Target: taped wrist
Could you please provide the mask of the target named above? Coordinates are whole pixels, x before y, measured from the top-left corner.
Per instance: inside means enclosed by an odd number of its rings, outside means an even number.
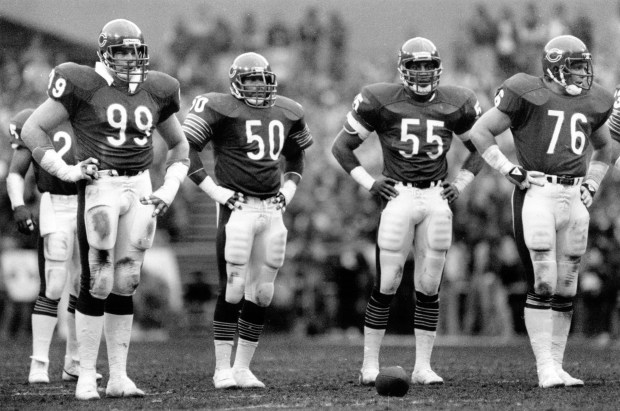
[[[370,191],[370,190],[375,182],[375,180],[362,166],[358,166],[351,170],[350,174],[355,181],[363,187]]]
[[[189,160],[185,161],[181,160],[173,163],[167,168],[164,183],[153,195],[159,198],[168,205],[170,205],[176,195],[181,184],[187,175],[189,168]]]
[[[594,160],[590,162],[584,184],[588,186],[589,192],[591,187],[595,193],[598,189],[609,168],[609,165],[603,162]]]
[[[217,202],[223,205],[225,205],[229,198],[234,195],[234,191],[220,186],[216,184],[210,176],[207,176],[198,186],[210,197]]]
[[[492,167],[504,175],[507,175],[512,169],[516,167],[513,163],[509,161],[507,157],[500,151],[499,146],[495,144],[487,148],[482,155],[483,159]]]
[[[279,191],[284,196],[286,204],[284,204],[288,206],[292,200],[295,194],[297,187],[297,185],[294,181],[290,180],[286,180],[283,184]]]
[[[460,169],[452,184],[453,184],[461,194],[465,188],[473,181],[475,177],[473,173],[468,170]]]
[[[17,207],[25,205],[24,201],[24,197],[25,185],[24,178],[20,174],[16,173],[9,173],[6,179],[7,189],[7,193],[9,197],[11,204],[12,209],[15,210]]]
[[[81,178],[81,174],[80,170],[76,168],[77,166],[72,166],[68,165],[56,151],[52,149],[46,149],[38,146],[33,152],[33,158],[38,161],[41,167],[53,175],[64,181],[74,182]]]

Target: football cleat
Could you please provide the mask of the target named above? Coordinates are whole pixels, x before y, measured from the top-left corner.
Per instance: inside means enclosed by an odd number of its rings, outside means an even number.
[[[94,373],[85,373],[79,377],[76,386],[76,399],[84,401],[95,400],[99,400],[100,396],[97,389],[97,381]]]
[[[49,361],[43,361],[37,360],[33,358],[31,362],[30,373],[29,372],[28,382],[31,384],[47,384],[50,382],[48,373]]]
[[[265,384],[259,380],[257,378],[248,368],[233,368],[232,370],[234,379],[236,382],[238,387],[243,388],[265,388]]]
[[[79,368],[80,364],[79,361],[75,360],[68,356],[65,356],[65,361],[62,374],[62,381],[77,381],[80,373]],[[96,373],[96,378],[98,381],[102,379],[102,375],[100,373]]]
[[[359,378],[358,380],[360,385],[367,386],[373,386],[375,385],[375,381],[379,373],[379,369],[375,368],[362,368],[359,373]]]
[[[106,397],[144,397],[145,393],[137,387],[133,381],[126,376],[115,379],[109,379],[106,389]]]
[[[229,369],[216,369],[213,377],[214,387],[217,389],[228,389],[237,388],[237,383],[234,379],[232,369],[228,368]]]
[[[562,379],[555,370],[553,367],[548,367],[538,371],[539,387],[544,388],[549,388],[562,387],[565,385]]]
[[[411,377],[411,384],[430,385],[439,385],[444,383],[443,379],[439,376],[432,370],[430,368],[428,369],[414,370]]]
[[[564,383],[565,387],[583,387],[584,385],[584,381],[573,377],[568,373],[561,368],[556,370],[557,373]]]

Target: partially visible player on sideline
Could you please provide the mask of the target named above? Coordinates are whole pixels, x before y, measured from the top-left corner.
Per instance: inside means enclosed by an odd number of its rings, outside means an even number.
[[[22,126],[35,109],[25,109],[16,114],[10,121],[9,130],[13,152],[7,178],[7,190],[19,232],[29,235],[38,232],[39,236],[38,242],[40,289],[32,314],[32,327],[33,349],[28,380],[30,384],[49,383],[49,349],[58,319],[58,305],[68,280],[69,292],[66,351],[62,376],[63,381],[77,381],[79,373],[79,358],[76,339],[75,310],[79,288],[79,257],[76,238],[77,188],[74,183],[65,182],[51,175],[32,160],[32,154],[21,139]],[[66,122],[50,132],[55,149],[68,164],[74,164],[73,153],[74,134],[70,124]],[[38,230],[33,214],[24,203],[25,177],[30,167],[33,163],[37,188],[41,194]]]
[[[208,93],[196,97],[182,127],[190,145],[190,168],[189,177],[219,205],[216,248],[220,285],[214,316],[215,371],[213,378],[215,388],[265,388],[264,384],[249,370],[265,321],[265,313],[273,298],[275,278],[284,261],[287,233],[282,216],[284,209],[291,201],[302,176],[305,150],[314,142],[305,121],[302,107],[294,101],[278,94],[276,77],[265,57],[255,53],[244,53],[235,58],[229,72],[231,94]],[[216,183],[205,171],[198,153],[210,142],[213,146]],[[232,350],[237,330],[239,334],[234,364],[231,369]],[[282,155],[285,159],[282,173],[281,168]]]
[[[573,299],[577,292],[579,266],[587,245],[590,204],[608,169],[611,157],[610,132],[605,124],[612,111],[613,96],[593,81],[592,57],[585,44],[574,36],[565,35],[553,38],[546,44],[542,53],[542,77],[519,73],[506,80],[496,92],[495,106],[485,113],[471,131],[472,139],[487,163],[504,175],[516,186],[512,199],[513,219],[516,243],[525,268],[528,290],[524,311],[525,324],[536,361],[539,386],[543,388],[562,386],[584,386],[584,381],[573,377],[563,369],[563,359],[573,313]],[[496,144],[495,137],[509,129],[512,133],[519,165],[510,162]],[[588,156],[590,143],[593,156]]]
[[[367,86],[356,96],[343,128],[334,141],[332,153],[346,172],[363,187],[383,199],[384,205],[378,230],[377,249],[377,278],[366,309],[364,329],[364,354],[359,383],[373,386],[379,370],[379,352],[388,322],[390,305],[402,280],[404,264],[413,244],[414,252],[414,279],[416,303],[414,318],[414,329],[416,341],[416,358],[411,380],[414,384],[442,384],[444,380],[431,369],[430,360],[439,317],[439,291],[446,254],[452,242],[452,212],[449,206],[474,178],[484,164],[469,138],[468,131],[482,112],[474,92],[463,87],[438,85],[442,69],[441,58],[434,44],[426,38],[416,37],[406,41],[399,50],[398,67],[402,84],[390,83],[378,83]],[[354,152],[373,132],[377,133],[383,151],[384,169],[381,177],[375,179],[363,168]],[[452,182],[447,182],[448,166],[446,155],[456,134],[471,153]]]
[[[180,88],[177,79],[156,71],[148,71],[149,55],[141,30],[129,20],[119,19],[108,22],[98,36],[98,53],[100,60],[94,68],[67,62],[55,67],[50,76],[47,99],[31,116],[24,126],[22,136],[36,160],[44,169],[66,181],[78,181],[78,231],[82,264],[81,287],[77,303],[76,322],[80,361],[80,373],[75,396],[80,400],[98,399],[95,369],[102,330],[105,334],[110,374],[106,389],[106,397],[145,396],[125,372],[133,318],[133,295],[139,283],[144,254],[152,245],[156,227],[156,217],[166,212],[187,172],[189,164],[187,142],[175,113],[179,110]],[[65,120],[70,120],[75,133],[75,154],[78,164],[70,166],[54,151],[47,133]],[[152,138],[155,127],[167,145],[169,157],[164,184],[153,193],[149,171],[153,158]]]

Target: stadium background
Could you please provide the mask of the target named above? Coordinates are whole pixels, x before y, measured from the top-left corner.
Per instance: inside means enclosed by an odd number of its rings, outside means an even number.
[[[16,287],[11,281],[33,274],[16,254],[33,250],[35,241],[16,232],[6,192],[5,178],[11,151],[6,134],[10,116],[22,109],[42,103],[50,68],[66,60],[92,65],[96,58],[96,37],[101,26],[113,18],[128,18],[142,27],[152,55],[152,67],[181,79],[183,104],[179,116],[182,121],[194,96],[207,91],[227,91],[227,69],[236,54],[254,49],[266,55],[279,77],[281,93],[302,102],[316,143],[307,153],[307,170],[295,200],[285,213],[290,234],[286,262],[278,277],[275,300],[269,318],[270,328],[304,334],[340,333],[358,337],[374,270],[374,238],[379,206],[333,163],[329,149],[353,98],[363,84],[381,81],[396,81],[396,50],[406,39],[418,35],[430,38],[438,46],[444,62],[443,84],[461,84],[476,90],[484,109],[491,106],[494,88],[516,69],[538,74],[541,47],[548,39],[556,4],[565,4],[565,32],[591,36],[588,45],[594,55],[596,79],[612,91],[619,78],[620,10],[613,0],[546,2],[431,0],[248,1],[230,0],[172,2],[163,0],[84,2],[64,0],[5,0],[0,5],[0,250],[2,254],[0,326],[3,335],[15,336],[27,332],[29,310],[28,289],[37,291],[31,279]],[[443,276],[440,333],[446,335],[493,335],[507,338],[525,332],[519,312],[525,290],[511,237],[510,183],[486,168],[455,204],[455,240]],[[187,180],[168,215],[160,223],[156,247],[147,253],[143,280],[138,292],[137,328],[147,337],[163,337],[178,329],[203,331],[208,327],[217,277],[214,262],[215,206]],[[614,344],[617,336],[617,304],[620,228],[617,194],[620,172],[610,172],[593,207],[589,251],[582,266],[579,298],[573,331],[595,339],[601,345]],[[514,12],[514,27],[521,31],[529,5],[534,5],[539,31],[528,40],[524,38],[509,55],[502,54],[497,39],[483,29],[493,25],[471,20],[485,8],[493,23],[507,10]],[[390,318],[391,333],[412,333],[411,278],[404,280]],[[377,141],[360,148],[361,160],[375,176],[382,168]],[[449,156],[454,171],[467,153],[457,141]],[[158,161],[152,169],[156,187],[161,182],[163,161]],[[35,208],[39,197],[31,184],[27,193],[29,204]],[[499,142],[510,151],[510,137]],[[156,148],[161,160],[164,151],[160,143]],[[255,31],[249,31],[249,19],[254,19]],[[205,158],[210,165],[211,154],[206,149]]]

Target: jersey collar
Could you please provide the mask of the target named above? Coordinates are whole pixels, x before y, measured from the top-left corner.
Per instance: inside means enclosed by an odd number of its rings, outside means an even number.
[[[108,86],[113,86],[115,78],[111,75],[104,63],[98,61],[95,65],[95,71],[107,82]],[[132,94],[136,92],[138,84],[133,83],[128,85],[128,91]]]

